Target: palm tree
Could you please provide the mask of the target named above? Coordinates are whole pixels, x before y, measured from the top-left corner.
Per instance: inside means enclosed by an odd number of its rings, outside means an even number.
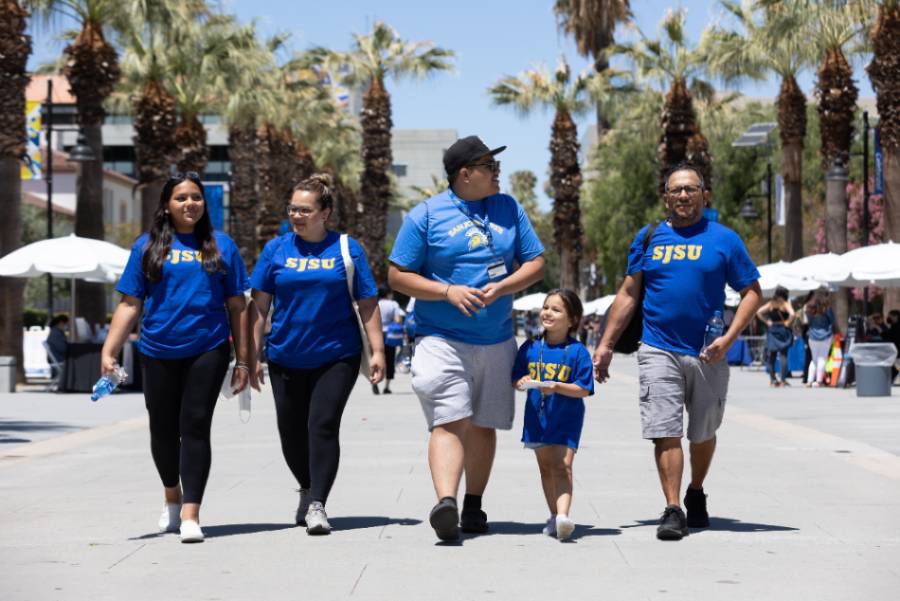
[[[386,282],[386,251],[384,245],[388,207],[392,194],[391,183],[388,173],[392,163],[391,142],[391,101],[384,83],[387,77],[400,78],[404,77],[423,78],[438,71],[452,70],[452,51],[433,46],[431,42],[405,42],[389,25],[377,20],[370,35],[355,34],[353,48],[350,52],[337,52],[319,47],[310,51],[312,57],[334,74],[338,74],[343,84],[349,88],[368,86],[363,96],[363,106],[361,115],[363,171],[360,182],[360,192],[364,206],[359,225],[360,241],[368,254],[376,281],[381,285]]]
[[[81,164],[76,201],[75,234],[84,237],[104,239],[103,200],[102,126],[106,113],[103,104],[112,93],[120,75],[117,51],[104,35],[104,28],[115,28],[122,25],[124,18],[124,5],[116,0],[28,0],[34,14],[50,19],[58,15],[74,17],[80,27],[63,51],[66,58],[63,72],[76,99],[77,119],[97,160]],[[103,323],[106,318],[106,298],[104,285],[85,283],[77,288],[76,303],[80,313],[91,323]]]
[[[527,115],[536,107],[549,107],[555,110],[551,136],[550,184],[554,194],[554,242],[560,254],[561,271],[560,276],[560,285],[578,291],[582,240],[581,212],[579,205],[579,192],[582,180],[578,154],[579,148],[577,129],[572,117],[585,113],[592,99],[589,92],[591,77],[584,74],[572,78],[570,67],[562,58],[556,69],[552,74],[541,68],[526,71],[517,77],[511,76],[504,77],[488,90],[496,105],[510,105],[522,115]]]
[[[803,150],[806,131],[806,98],[797,83],[796,76],[813,61],[812,47],[804,37],[795,34],[803,25],[808,12],[783,6],[761,7],[751,3],[740,4],[731,0],[720,0],[720,4],[735,18],[742,32],[716,27],[705,30],[701,43],[702,52],[706,55],[708,71],[730,83],[743,78],[763,79],[770,72],[778,75],[782,81],[776,103],[780,138],[782,149],[782,169],[786,211],[783,259],[791,261],[804,257],[802,220],[803,214],[802,183]]]
[[[554,7],[560,29],[575,39],[578,51],[582,56],[594,58],[594,70],[601,76],[609,67],[609,49],[614,43],[614,31],[618,23],[625,22],[632,17],[629,0],[556,0]],[[597,102],[597,128],[598,142],[611,127],[609,116],[602,104]]]
[[[28,58],[31,53],[31,37],[26,34],[27,11],[15,0],[0,0],[0,183],[0,212],[3,216],[0,232],[0,256],[4,256],[19,247],[22,239],[20,166],[26,143],[26,112],[25,91],[29,78],[26,68]],[[22,317],[24,281],[16,278],[0,278],[0,354],[18,357],[19,375],[23,374],[22,365]]]
[[[886,238],[900,243],[900,59],[900,3],[896,0],[887,0],[879,6],[877,20],[871,32],[871,40],[873,48],[873,59],[866,69],[875,90],[879,121],[879,135],[884,154],[884,207]],[[886,296],[886,310],[900,308],[900,291],[892,288]]]
[[[712,98],[714,91],[710,84],[699,78],[705,65],[705,59],[698,48],[689,48],[684,29],[685,15],[683,10],[670,10],[661,22],[660,28],[664,38],[657,40],[649,39],[641,32],[639,42],[616,46],[617,50],[630,58],[642,76],[655,80],[663,86],[669,86],[660,118],[661,134],[657,151],[658,187],[661,193],[665,186],[664,175],[677,164],[687,161],[696,165],[703,175],[707,189],[711,189],[711,158],[708,153],[708,142],[701,132],[693,102],[693,97]]]

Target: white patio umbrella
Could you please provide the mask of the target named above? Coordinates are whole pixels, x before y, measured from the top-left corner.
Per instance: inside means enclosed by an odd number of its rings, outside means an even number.
[[[616,296],[615,294],[610,294],[584,303],[583,307],[585,316],[592,315],[605,315],[607,311],[608,311]]]
[[[542,309],[546,293],[533,293],[514,300],[513,305],[513,310],[524,311],[536,311]]]
[[[785,268],[784,273],[789,276],[807,281],[812,286],[809,290],[817,288],[813,284],[817,283],[821,285],[828,283],[841,284],[850,278],[850,270],[843,256],[832,253],[824,253],[805,257],[792,262]]]
[[[114,282],[124,269],[129,257],[129,251],[111,243],[94,239],[72,235],[35,242],[13,251],[0,259],[0,276],[11,277],[37,277],[48,273],[55,277],[69,279],[71,283],[74,318],[75,280],[80,279],[95,282]]]
[[[850,270],[850,280],[845,285],[863,286],[874,285],[885,287],[900,287],[900,244],[892,242],[862,247],[849,251],[841,256],[844,263]]]
[[[795,276],[789,269],[792,264],[782,261],[770,264],[762,265],[757,268],[760,273],[759,282],[764,298],[772,297],[777,287],[781,286],[787,289],[792,297],[801,295],[806,292],[819,288],[823,285],[820,281]],[[729,286],[726,286],[726,306],[737,306],[740,302],[740,294]]]

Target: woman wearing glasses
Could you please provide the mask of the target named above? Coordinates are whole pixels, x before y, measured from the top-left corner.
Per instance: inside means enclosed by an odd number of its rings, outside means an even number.
[[[517,351],[512,324],[512,295],[543,279],[543,249],[522,207],[510,196],[499,193],[499,164],[494,157],[506,147],[490,149],[477,137],[471,136],[456,141],[443,155],[450,188],[416,206],[405,219],[390,256],[389,282],[394,289],[416,298],[417,342],[411,369],[413,387],[419,397],[430,433],[429,460],[437,501],[428,518],[439,540],[458,539],[459,531],[481,533],[488,531],[487,518],[480,505],[491,469],[496,443],[496,429],[511,429],[514,415],[514,390],[508,385]],[[457,507],[457,493],[463,470],[466,477],[466,493],[461,514]]]
[[[293,231],[272,240],[266,245],[254,269],[251,280],[253,302],[250,313],[253,342],[251,384],[258,389],[265,379],[258,360],[265,318],[272,306],[272,325],[266,349],[282,450],[289,468],[299,484],[299,503],[296,513],[296,524],[306,525],[308,534],[328,534],[331,529],[325,510],[325,504],[337,473],[340,452],[339,433],[342,414],[360,369],[361,357],[364,348],[352,302],[356,300],[372,350],[369,360],[371,384],[376,385],[383,377],[385,361],[376,285],[362,248],[354,239],[346,238],[346,245],[353,271],[353,298],[349,289],[341,235],[326,228],[333,206],[330,178],[325,175],[315,175],[295,185],[287,212]]]
[[[233,340],[236,362],[231,388],[242,391],[248,384],[245,299],[243,295],[249,284],[245,267],[234,242],[225,234],[214,230],[206,207],[202,184],[197,173],[189,172],[172,177],[164,185],[150,231],[137,238],[128,262],[116,288],[123,296],[114,313],[108,335],[102,350],[102,371],[108,375],[116,370],[116,359],[128,335],[142,314],[140,347],[144,392],[149,418],[152,456],[164,487],[165,505],[157,525],[162,532],[180,531],[182,542],[201,542],[204,536],[199,524],[199,511],[211,464],[210,431],[214,408],[228,365],[230,352],[229,333]]]

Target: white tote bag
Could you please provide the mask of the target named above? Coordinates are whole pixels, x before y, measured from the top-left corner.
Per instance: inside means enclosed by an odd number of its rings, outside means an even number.
[[[369,358],[371,357],[371,347],[359,309],[358,303],[354,297],[353,290],[353,285],[355,269],[349,250],[348,234],[342,234],[340,237],[340,244],[342,257],[345,269],[347,285],[351,303],[356,318],[363,347],[361,355],[360,374],[368,380],[370,376]]]

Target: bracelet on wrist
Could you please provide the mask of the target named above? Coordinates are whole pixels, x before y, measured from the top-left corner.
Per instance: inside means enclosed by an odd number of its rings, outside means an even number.
[[[249,369],[248,365],[239,363],[235,365],[235,369],[239,369],[245,371],[249,374]]]
[[[447,285],[443,293],[444,298],[448,298],[449,292],[449,290],[452,285],[453,284],[447,284]]]

